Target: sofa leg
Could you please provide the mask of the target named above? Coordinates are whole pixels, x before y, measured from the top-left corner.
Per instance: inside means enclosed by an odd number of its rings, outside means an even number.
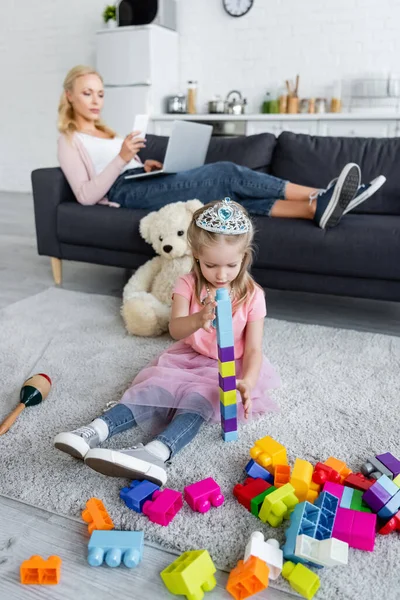
[[[61,285],[62,281],[62,260],[58,258],[52,257],[51,258],[51,263],[53,278],[56,285]]]

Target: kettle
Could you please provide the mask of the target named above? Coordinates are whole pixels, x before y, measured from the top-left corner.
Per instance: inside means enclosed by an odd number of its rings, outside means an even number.
[[[228,94],[225,101],[225,112],[229,114],[239,115],[245,113],[245,107],[247,104],[247,99],[243,98],[241,92],[236,90],[231,90]]]

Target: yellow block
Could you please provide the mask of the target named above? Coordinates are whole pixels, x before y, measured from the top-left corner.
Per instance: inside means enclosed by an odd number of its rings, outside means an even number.
[[[264,522],[268,522],[271,526],[276,527],[282,524],[283,519],[289,519],[292,512],[299,501],[295,494],[295,491],[292,485],[288,483],[269,494],[265,497],[258,516]]]
[[[216,569],[207,550],[187,551],[178,558],[159,574],[168,590],[173,594],[186,596],[188,598],[203,598],[203,592],[212,590],[216,584],[216,580],[214,576]]]
[[[233,390],[225,392],[220,388],[219,389],[219,396],[221,403],[225,406],[231,405],[232,404],[236,404],[237,401],[236,390]]]
[[[286,449],[283,445],[276,441],[271,436],[267,436],[256,441],[254,445],[250,450],[250,455],[255,461],[273,474],[275,470],[275,466],[279,464],[284,465],[288,465]]]
[[[396,476],[393,480],[393,482],[396,486],[400,488],[400,474]]]
[[[319,487],[312,481],[313,467],[308,461],[298,458],[296,458],[290,481],[290,483],[295,490],[295,493],[300,502],[307,500],[312,503],[314,502],[318,495]]]
[[[235,361],[223,362],[222,363],[219,359],[218,362],[218,366],[220,375],[224,378],[226,377],[235,376]]]

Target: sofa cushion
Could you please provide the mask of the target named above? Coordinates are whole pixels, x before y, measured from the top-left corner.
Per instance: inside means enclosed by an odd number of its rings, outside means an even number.
[[[206,163],[225,161],[229,161],[262,172],[269,172],[270,165],[276,141],[275,135],[266,133],[249,136],[242,136],[231,138],[212,137],[210,143],[206,159]],[[141,151],[139,155],[142,161],[152,158],[163,162],[168,142],[168,137],[147,134],[146,148]]]
[[[258,250],[255,264],[257,268],[272,269],[360,278],[369,278],[393,280],[400,280],[400,217],[385,215],[372,216],[355,214],[348,214],[337,227],[327,230],[321,230],[313,222],[305,220],[270,218],[261,217],[256,220],[256,243]]]
[[[59,204],[57,215],[57,234],[60,242],[80,246],[88,246],[97,248],[129,252],[151,256],[155,256],[152,247],[143,240],[139,233],[139,221],[149,211],[139,210],[133,210],[122,208],[113,208],[101,205],[89,206],[83,206],[77,203],[67,203]]]
[[[362,138],[328,137],[311,136],[284,132],[278,138],[271,166],[271,174],[298,184],[314,187],[326,187],[329,182],[338,175],[346,163],[354,162],[360,165],[362,173],[362,182],[366,183],[381,174],[387,178],[386,183],[376,194],[356,208],[354,212],[400,215],[400,138]]]

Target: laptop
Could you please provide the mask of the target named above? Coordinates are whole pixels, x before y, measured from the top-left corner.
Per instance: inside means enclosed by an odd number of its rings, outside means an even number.
[[[173,122],[173,128],[168,143],[164,160],[163,169],[154,171],[147,173],[142,172],[125,176],[125,179],[135,179],[147,177],[154,177],[159,175],[172,174],[196,168],[204,165],[207,152],[212,133],[213,127],[210,125],[201,124],[178,120]]]

